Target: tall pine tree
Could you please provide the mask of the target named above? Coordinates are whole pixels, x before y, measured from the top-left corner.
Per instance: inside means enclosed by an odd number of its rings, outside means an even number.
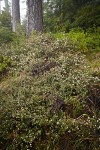
[[[13,32],[16,32],[17,34],[18,30],[18,26],[20,22],[20,9],[19,0],[12,0],[12,26]]]
[[[38,32],[42,32],[43,30],[43,19],[42,4],[42,0],[28,0],[27,3],[27,36],[29,36],[33,30],[34,30]]]

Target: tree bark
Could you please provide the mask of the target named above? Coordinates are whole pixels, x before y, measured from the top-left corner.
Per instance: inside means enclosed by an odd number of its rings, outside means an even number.
[[[20,23],[20,9],[19,0],[12,0],[12,28],[13,32],[16,32],[17,34],[18,30],[18,26]]]
[[[9,9],[8,0],[4,0],[5,4],[5,9],[8,13],[9,11]]]
[[[38,32],[42,32],[43,30],[43,19],[42,4],[42,0],[28,0],[27,3],[27,35],[29,36],[33,30],[37,31]]]
[[[1,13],[1,0],[0,1],[0,15]]]

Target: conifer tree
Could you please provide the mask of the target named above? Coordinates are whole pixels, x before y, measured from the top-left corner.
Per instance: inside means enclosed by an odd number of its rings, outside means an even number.
[[[12,28],[13,32],[16,32],[17,34],[18,30],[18,26],[20,23],[20,9],[19,0],[12,0]]]
[[[29,36],[32,31],[34,30],[38,32],[42,32],[43,30],[43,20],[42,5],[42,0],[28,0],[27,3],[27,35]]]

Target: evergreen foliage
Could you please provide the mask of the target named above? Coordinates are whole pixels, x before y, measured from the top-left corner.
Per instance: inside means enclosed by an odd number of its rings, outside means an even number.
[[[10,14],[6,11],[2,11],[2,14],[0,14],[0,28],[5,27],[9,28],[11,31],[11,18]]]
[[[80,27],[84,29],[86,29],[94,26],[99,27],[100,25],[100,3],[99,1],[91,0],[65,0],[48,0],[44,5],[44,26],[46,31],[54,31],[52,32],[61,31],[70,31],[68,30],[74,27]]]
[[[1,15],[0,13],[0,46],[5,43],[7,43],[13,40],[14,36],[14,35],[11,30],[11,17],[8,11],[3,11]]]
[[[84,150],[88,148],[93,149],[99,150],[99,132],[100,128],[99,109],[99,99],[94,100],[90,97],[91,93],[90,89],[92,89],[96,86],[97,87],[99,79],[98,77],[94,77],[90,74],[86,59],[84,55],[75,52],[76,46],[70,42],[66,36],[62,39],[57,39],[52,35],[46,34],[44,35],[34,35],[29,39],[22,44],[19,43],[19,48],[17,45],[5,51],[1,52],[4,55],[9,57],[11,61],[11,68],[9,69],[8,76],[6,80],[2,80],[0,84],[0,145],[1,149],[16,150],[28,150],[35,149],[39,150],[44,149],[55,150],[66,149],[66,146],[70,150]],[[96,95],[100,93],[95,91]]]

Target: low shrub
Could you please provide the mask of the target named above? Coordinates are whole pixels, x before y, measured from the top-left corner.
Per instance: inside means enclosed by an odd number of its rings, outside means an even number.
[[[43,35],[34,35],[25,43],[20,47],[19,51],[9,51],[13,65],[10,71],[9,77],[6,81],[2,81],[0,85],[0,126],[0,145],[1,149],[16,150],[25,150],[30,149],[39,150],[43,149],[54,150],[66,149],[71,150],[84,150],[88,148],[93,149],[99,150],[99,139],[100,121],[99,116],[95,108],[87,104],[88,92],[88,86],[90,82],[93,83],[98,81],[98,78],[96,79],[89,74],[89,68],[86,63],[85,56],[79,53],[75,54],[74,50],[74,46],[68,42],[67,38],[63,39],[55,39],[54,36],[47,34]]]
[[[74,42],[75,45],[77,45],[77,50],[78,48],[81,52],[85,53],[89,53],[93,52],[91,53],[99,52],[100,50],[100,35],[99,37],[100,32],[100,28],[88,29],[85,33],[85,31],[79,28],[80,29],[72,29],[67,35],[69,39],[73,42]]]
[[[8,57],[4,56],[0,56],[0,78],[1,80],[4,75],[5,74],[6,74],[9,69],[9,68],[11,65],[11,61]]]

